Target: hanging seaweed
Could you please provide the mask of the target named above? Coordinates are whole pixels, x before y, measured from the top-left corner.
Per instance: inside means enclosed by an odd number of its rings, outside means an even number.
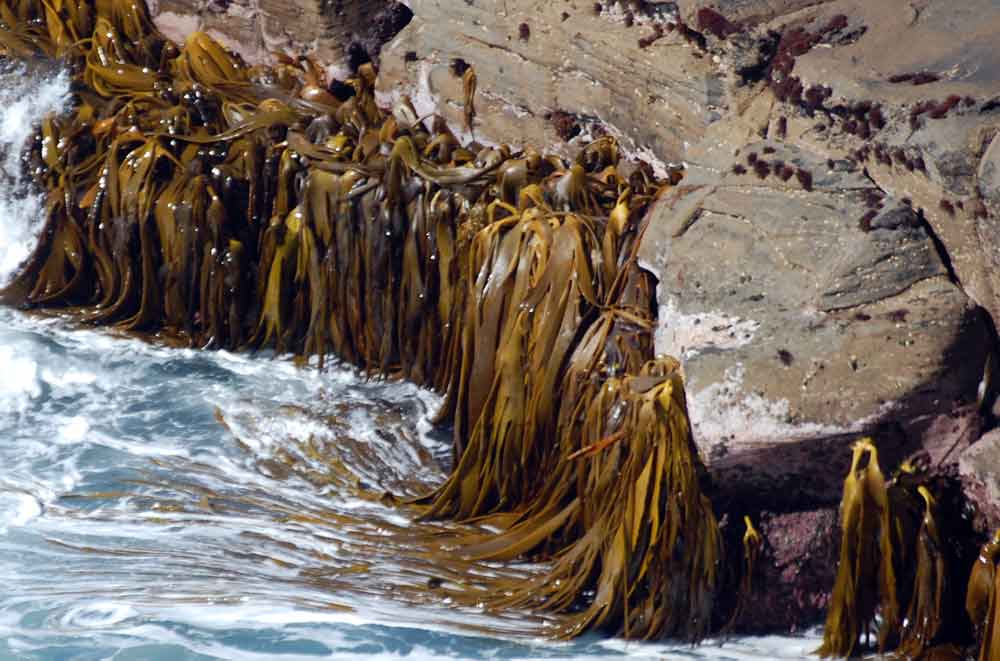
[[[883,545],[888,527],[889,512],[884,478],[878,463],[877,451],[870,439],[862,439],[853,445],[851,467],[845,480],[840,511],[842,533],[838,571],[824,631],[824,640],[819,652],[822,656],[852,656],[862,641],[862,637],[870,638],[874,628],[874,619],[880,601],[884,600],[885,609],[893,619],[899,608],[894,592],[894,578],[883,576],[892,569],[891,557],[883,558],[883,553],[892,551]]]
[[[1000,635],[998,631],[1000,613],[997,609],[997,564],[1000,557],[1000,531],[996,531],[992,539],[982,546],[972,568],[966,592],[966,611],[973,625],[976,639],[981,646],[980,661],[994,661],[1000,658]]]
[[[955,559],[942,534],[938,499],[932,492],[926,464],[905,461],[887,484],[882,476],[876,449],[870,438],[854,444],[851,469],[845,481],[841,513],[842,536],[840,562],[824,632],[824,642],[818,653],[825,656],[853,657],[869,646],[875,647],[872,634],[878,622],[877,649],[881,654],[893,650],[903,658],[961,658],[961,649],[952,643],[962,643],[961,625],[951,611],[954,600],[952,583]],[[973,621],[981,629],[987,616],[994,550],[987,544],[970,579],[966,606]]]
[[[549,558],[552,570],[532,584],[490,586],[489,606],[539,608],[567,614],[559,633],[568,637],[596,627],[634,637],[676,636],[697,641],[713,627],[723,550],[715,513],[700,489],[706,475],[691,437],[678,362],[653,358],[653,280],[635,262],[636,241],[646,209],[663,186],[644,169],[623,163],[613,139],[599,138],[570,162],[533,151],[463,145],[440,117],[421,121],[405,97],[390,114],[374,103],[375,68],[365,64],[349,82],[354,94],[344,102],[327,92],[318,65],[284,58],[273,67],[250,67],[202,32],[174,45],[157,32],[143,3],[0,0],[0,54],[65,58],[77,78],[73,111],[45,122],[30,156],[38,184],[48,190],[46,227],[37,249],[0,298],[28,308],[63,308],[85,322],[149,332],[197,347],[274,351],[324,361],[332,355],[376,376],[409,378],[446,394],[438,420],[454,425],[454,470],[442,486],[424,499],[423,516],[486,523],[499,531],[464,537],[464,554],[477,559]],[[474,132],[476,77],[471,67],[464,74],[465,131]],[[744,556],[749,576],[760,540],[749,527]]]

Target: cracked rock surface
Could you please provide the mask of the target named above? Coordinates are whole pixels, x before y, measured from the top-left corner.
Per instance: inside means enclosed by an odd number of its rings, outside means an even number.
[[[553,147],[566,153],[598,132],[614,134],[632,155],[659,166],[684,161],[687,178],[650,213],[641,250],[643,263],[660,278],[658,348],[684,358],[697,441],[713,471],[734,497],[754,492],[786,512],[837,501],[849,443],[861,433],[879,433],[888,463],[919,449],[949,463],[981,433],[978,389],[994,339],[988,313],[1000,313],[994,290],[1000,263],[996,227],[1000,157],[995,53],[984,50],[1000,19],[996,3],[974,0],[958,9],[930,1],[690,0],[674,3],[413,0],[414,22],[383,50],[380,88],[386,105],[406,93],[421,113],[441,113],[456,130],[462,126],[462,86],[451,65],[458,59],[475,67],[481,92],[474,137],[484,141]],[[887,48],[887,43],[919,43],[921,48]],[[530,38],[518,34],[521,23],[530,25]]]

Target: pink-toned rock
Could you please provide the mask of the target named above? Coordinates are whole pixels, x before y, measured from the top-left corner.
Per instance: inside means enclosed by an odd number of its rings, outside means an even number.
[[[251,63],[270,62],[275,52],[291,56],[309,55],[328,68],[333,76],[343,78],[350,74],[350,64],[358,65],[358,60],[376,59],[383,44],[400,31],[409,21],[412,15],[406,4],[390,0],[339,0],[332,2],[321,0],[157,0],[150,3],[157,26],[165,35],[180,43],[192,32],[198,30],[206,32]]]
[[[995,430],[986,434],[962,454],[959,466],[961,478],[967,490],[972,496],[978,508],[979,520],[978,525],[988,531],[1000,530],[1000,430]]]

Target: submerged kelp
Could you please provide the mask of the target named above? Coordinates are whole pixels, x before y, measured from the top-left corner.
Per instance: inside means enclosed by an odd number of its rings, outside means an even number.
[[[552,558],[551,573],[533,583],[481,585],[474,598],[494,607],[527,606],[567,613],[564,636],[599,627],[635,637],[680,636],[695,640],[712,630],[722,569],[722,538],[710,503],[701,493],[704,470],[692,442],[679,367],[672,359],[652,360],[653,281],[636,263],[633,249],[645,210],[661,188],[647,169],[622,163],[614,140],[602,137],[571,162],[505,146],[461,145],[443,121],[429,117],[429,130],[404,98],[390,116],[374,103],[375,70],[367,64],[333,97],[312,62],[285,58],[275,67],[249,67],[202,32],[178,47],[157,33],[143,5],[117,2],[44,2],[0,0],[0,53],[64,57],[77,79],[72,113],[46,120],[29,162],[48,195],[48,217],[39,247],[1,297],[19,306],[61,308],[87,322],[152,333],[203,348],[272,349],[320,359],[332,354],[375,375],[404,377],[446,392],[440,420],[454,425],[454,470],[444,485],[421,501],[423,516],[472,520],[501,530],[461,537],[466,556],[479,559]],[[474,129],[475,72],[464,74],[466,129]],[[754,537],[749,535],[745,562],[752,567]]]

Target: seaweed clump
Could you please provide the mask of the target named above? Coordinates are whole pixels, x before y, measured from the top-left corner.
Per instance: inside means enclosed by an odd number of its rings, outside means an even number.
[[[961,589],[966,577],[966,562],[954,521],[949,521],[959,505],[946,478],[932,475],[926,456],[902,463],[890,480],[886,480],[879,465],[877,449],[869,438],[854,444],[851,467],[846,478],[840,512],[842,533],[839,565],[819,654],[828,657],[853,657],[872,647],[882,654],[894,651],[900,658],[964,658],[960,646],[970,639],[969,621],[983,643],[980,659],[989,660],[998,658],[990,646],[991,622],[995,622],[993,587],[999,535],[983,546],[974,564],[964,595]],[[969,620],[962,617],[960,604],[964,602]]]
[[[58,13],[42,2],[0,0],[0,54],[63,57],[77,76],[73,111],[47,120],[31,157],[39,184],[48,192],[46,227],[38,247],[0,299],[27,308],[57,308],[88,323],[159,335],[195,347],[289,352],[303,358],[335,356],[373,375],[409,379],[446,393],[439,420],[454,427],[454,470],[443,486],[422,500],[424,517],[485,521],[501,531],[464,537],[463,554],[483,559],[550,558],[552,571],[530,585],[494,586],[485,602],[498,606],[528,606],[567,613],[563,636],[598,628],[634,637],[678,636],[697,641],[713,627],[722,571],[722,542],[711,504],[700,489],[706,473],[692,441],[679,366],[672,358],[653,359],[653,278],[639,267],[634,253],[646,208],[664,187],[645,170],[624,168],[615,142],[605,136],[585,148],[574,161],[508,148],[462,144],[440,117],[425,125],[404,97],[390,115],[374,102],[375,66],[360,63],[355,77],[330,86],[314,63],[287,59],[274,67],[250,67],[206,34],[194,33],[179,47],[158,34],[143,3],[65,2]],[[475,69],[456,59],[453,68],[464,79],[466,131],[474,129]]]

